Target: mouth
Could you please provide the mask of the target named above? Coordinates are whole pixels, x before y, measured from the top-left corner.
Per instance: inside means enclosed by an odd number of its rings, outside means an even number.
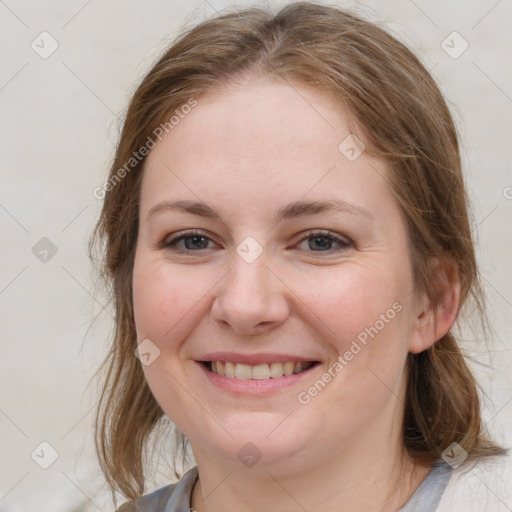
[[[263,380],[280,379],[305,372],[320,364],[320,361],[303,361],[295,362],[291,361],[266,363],[253,365],[216,360],[214,361],[201,361],[205,368],[211,373],[231,379],[244,380]]]

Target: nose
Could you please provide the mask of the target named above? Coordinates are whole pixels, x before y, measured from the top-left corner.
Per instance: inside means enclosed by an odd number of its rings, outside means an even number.
[[[286,291],[287,289],[282,280],[278,279],[272,270],[267,265],[263,254],[255,261],[249,264],[235,253],[232,269],[219,284],[218,292],[212,305],[212,318],[224,327],[229,327],[239,335],[252,335],[276,328],[284,322],[289,316],[289,303]]]

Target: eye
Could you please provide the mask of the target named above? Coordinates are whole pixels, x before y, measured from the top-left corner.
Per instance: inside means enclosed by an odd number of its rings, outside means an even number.
[[[335,252],[354,246],[351,242],[335,235],[329,231],[314,231],[307,234],[297,246],[299,249],[301,244],[307,241],[307,247],[300,250],[307,250],[315,252]]]
[[[199,250],[209,249],[213,247],[208,247],[208,243],[212,242],[210,238],[203,233],[198,231],[189,231],[189,232],[178,234],[167,238],[160,244],[161,248],[172,248],[180,252],[195,252]]]
[[[311,231],[301,241],[296,247],[300,250],[327,253],[325,252],[333,253],[353,246],[352,242],[346,239],[340,237],[328,231]],[[207,235],[200,231],[193,230],[188,232],[183,232],[166,238],[160,245],[161,248],[169,248],[178,252],[197,252],[208,249],[212,249],[214,242]],[[299,247],[307,241],[307,248]]]

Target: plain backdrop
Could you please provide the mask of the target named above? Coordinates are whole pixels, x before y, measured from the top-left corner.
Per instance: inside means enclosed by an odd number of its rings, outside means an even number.
[[[91,439],[93,411],[97,398],[96,384],[87,385],[105,354],[112,323],[112,309],[93,288],[93,272],[86,253],[87,241],[102,204],[92,193],[104,181],[118,137],[120,122],[128,101],[140,79],[183,24],[194,24],[231,5],[249,5],[245,2],[154,0],[109,0],[36,1],[0,0],[0,102],[1,106],[0,273],[1,398],[0,411],[0,512],[113,511],[95,459]],[[512,418],[511,355],[512,314],[511,229],[512,205],[511,145],[512,81],[511,36],[512,2],[508,0],[429,0],[338,2],[380,22],[415,51],[436,79],[450,104],[461,136],[467,180],[474,209],[478,255],[496,337],[489,346],[468,341],[465,349],[483,364],[475,367],[488,397],[485,402],[485,421],[497,438],[511,447]],[[166,477],[160,474],[150,486],[163,485]]]

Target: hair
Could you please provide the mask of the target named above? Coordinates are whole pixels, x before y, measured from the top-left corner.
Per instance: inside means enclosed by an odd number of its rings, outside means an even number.
[[[334,99],[365,132],[366,152],[390,163],[389,186],[401,210],[407,228],[415,291],[428,297],[434,306],[440,304],[436,291],[436,279],[430,275],[429,262],[433,256],[455,271],[460,283],[460,307],[471,303],[476,314],[486,325],[485,302],[478,275],[457,133],[450,111],[436,83],[417,57],[403,44],[376,23],[336,7],[306,2],[288,4],[275,13],[267,7],[247,7],[215,16],[183,31],[146,75],[131,98],[111,169],[100,216],[89,241],[89,253],[116,309],[112,345],[103,366],[106,371],[96,416],[96,447],[101,466],[112,492],[118,491],[131,500],[144,494],[146,450],[151,437],[166,416],[151,392],[134,352],[137,342],[133,313],[132,280],[138,228],[139,198],[145,158],[130,161],[175,110],[202,95],[229,82],[242,83],[250,77],[262,77],[313,87]],[[407,453],[416,461],[433,463],[452,442],[458,442],[468,453],[467,462],[506,452],[486,437],[483,429],[477,384],[451,331],[424,352],[408,355],[408,376],[403,424],[403,443]],[[182,459],[187,440],[179,430],[175,439],[181,446]],[[95,258],[93,251],[102,241],[100,258]],[[129,161],[130,172],[120,173]]]

